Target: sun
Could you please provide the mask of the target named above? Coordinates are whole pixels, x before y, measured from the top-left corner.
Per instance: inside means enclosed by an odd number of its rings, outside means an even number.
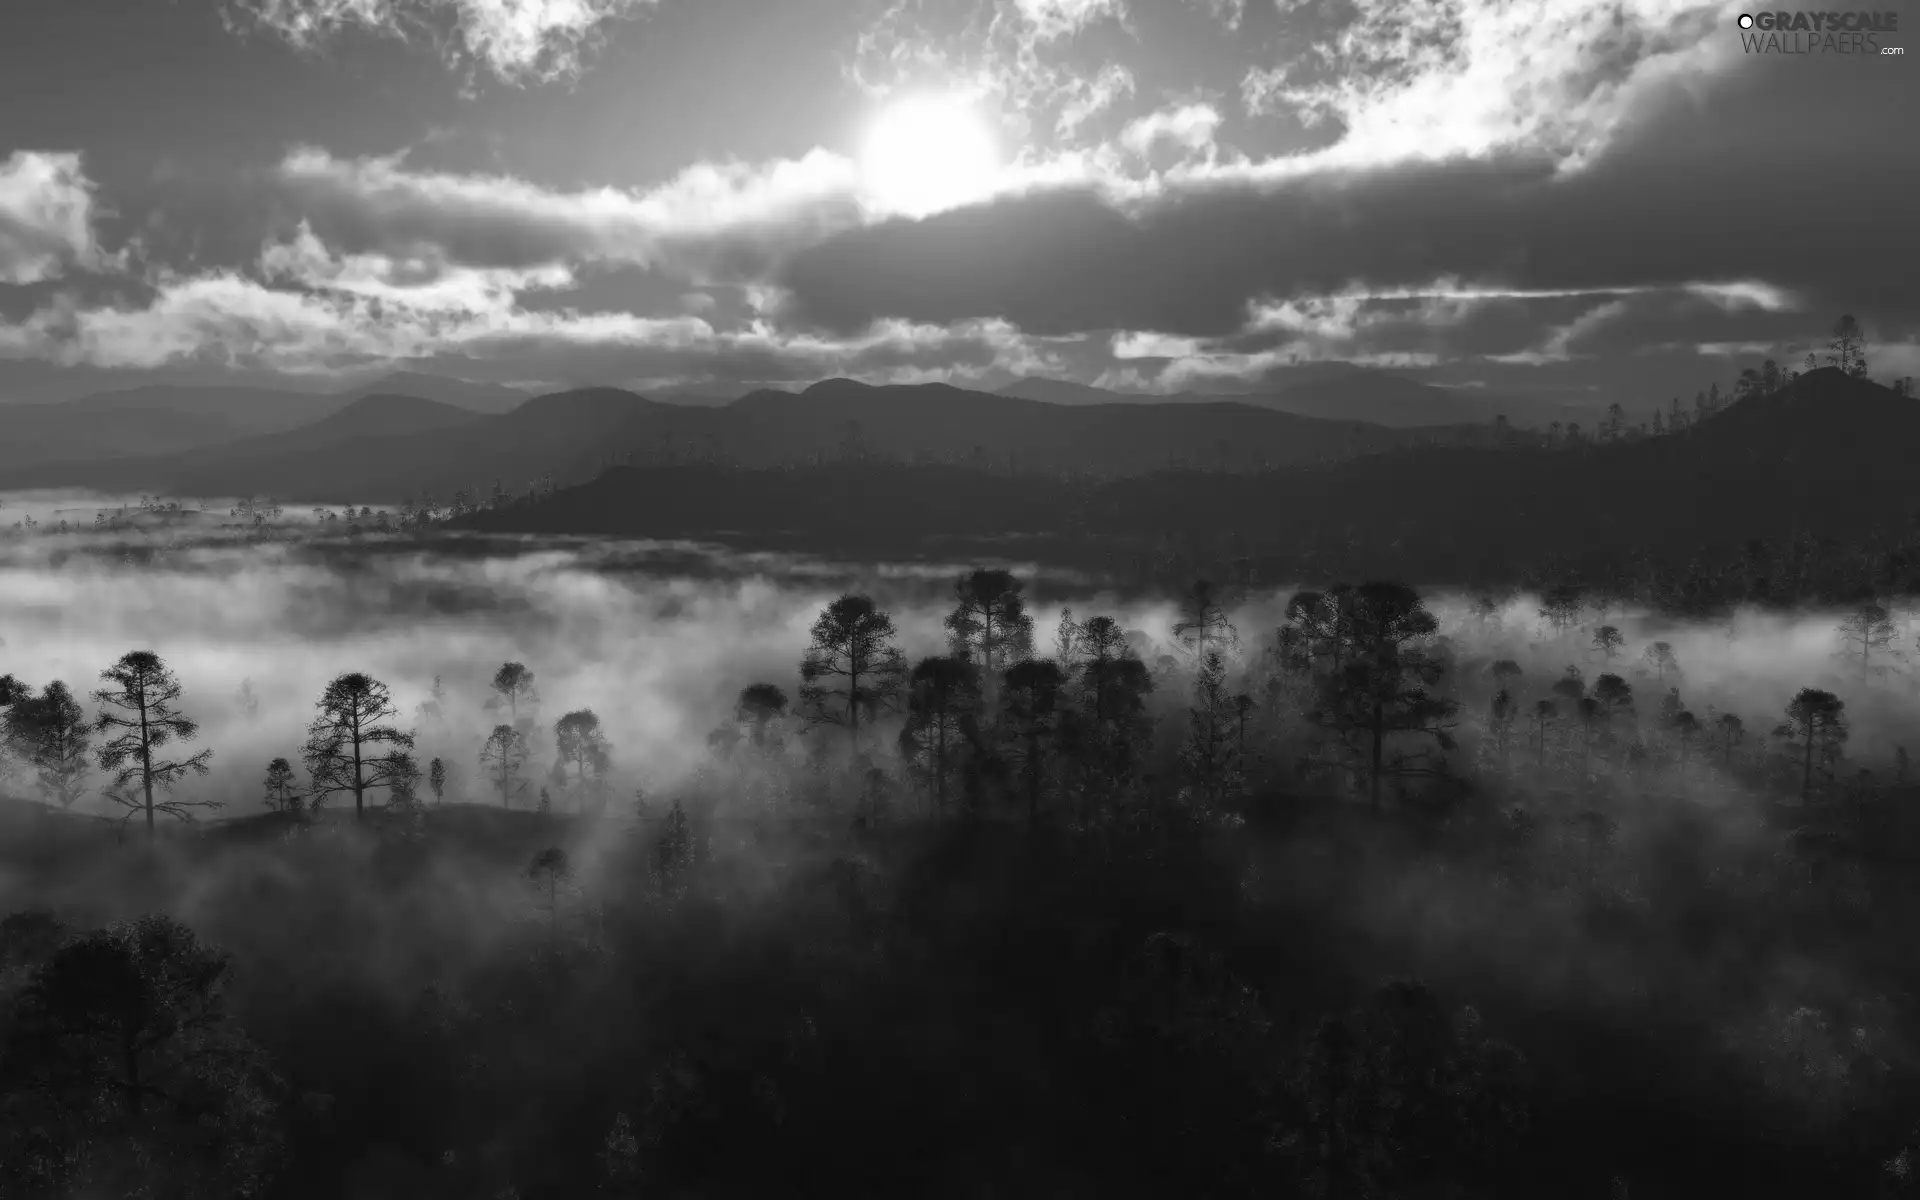
[[[964,98],[948,95],[921,95],[900,100],[879,113],[866,134],[859,161],[862,184],[875,206],[889,213],[918,218],[984,198],[992,189],[1000,168],[999,150],[992,132],[980,113]]]

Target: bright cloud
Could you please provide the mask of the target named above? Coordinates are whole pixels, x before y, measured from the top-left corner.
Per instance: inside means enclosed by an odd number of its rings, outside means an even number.
[[[239,28],[265,30],[304,50],[316,49],[347,31],[358,31],[405,41],[428,40],[456,61],[477,65],[506,82],[546,82],[577,74],[584,55],[607,22],[652,9],[658,0],[227,0],[224,14]]]
[[[57,279],[71,265],[93,266],[100,258],[93,227],[95,213],[93,185],[83,171],[79,154],[18,151],[0,161],[0,284],[24,285]]]
[[[510,359],[548,368],[556,377],[587,361],[607,381],[704,377],[807,381],[838,372],[902,382],[1044,367],[1053,362],[1006,321],[991,320],[933,324],[886,320],[857,335],[839,338],[785,329],[763,316],[735,329],[720,329],[698,312],[653,317],[564,307],[532,311],[523,303],[527,294],[567,288],[574,280],[566,267],[486,268],[453,265],[437,257],[335,252],[304,223],[291,238],[263,246],[253,271],[158,272],[147,303],[84,305],[60,298],[18,324],[0,324],[0,354],[106,368],[152,368],[189,363],[301,374],[330,374],[371,364],[430,359]]]
[[[1242,82],[1242,101],[1252,113],[1288,113],[1310,124],[1333,122],[1343,131],[1335,156],[1355,163],[1487,155],[1502,151],[1546,152],[1575,163],[1596,152],[1648,93],[1731,60],[1738,48],[1725,34],[1725,7],[1696,0],[1629,0],[1607,5],[1570,4],[1549,0],[1442,0],[1414,5],[1390,0],[1357,0],[1352,21],[1291,62],[1251,69]]]
[[[410,170],[400,158],[339,159],[322,150],[302,149],[288,155],[278,168],[281,181],[320,219],[380,247],[431,244],[470,264],[507,265],[590,260],[683,268],[697,282],[755,274],[786,245],[815,240],[860,222],[859,170],[852,160],[817,148],[801,158],[756,163],[697,163],[649,191],[608,188],[569,192],[546,189],[516,178]]]

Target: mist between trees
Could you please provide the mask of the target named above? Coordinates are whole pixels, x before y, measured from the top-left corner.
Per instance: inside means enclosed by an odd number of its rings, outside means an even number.
[[[0,979],[7,1005],[8,1185],[34,1195],[146,1176],[153,1194],[643,1195],[838,1188],[966,1193],[1025,1177],[1061,1194],[1134,1194],[1139,1173],[1178,1172],[1192,1194],[1699,1194],[1702,1187],[1904,1186],[1917,1107],[1907,957],[1891,953],[1920,845],[1906,745],[1920,701],[1911,613],[1888,598],[1836,611],[1679,621],[1569,587],[1503,596],[1362,581],[1237,592],[1200,582],[1162,597],[1125,596],[1001,567],[712,562],[703,574],[615,570],[594,553],[332,555],[275,545],[208,543],[139,564],[85,552],[0,566],[9,820],[0,873]],[[1667,1162],[1656,1143],[1680,1127],[1707,1167]],[[103,1027],[144,1047],[135,1059],[99,1059]],[[844,1120],[917,1150],[901,1158],[844,1133]]]

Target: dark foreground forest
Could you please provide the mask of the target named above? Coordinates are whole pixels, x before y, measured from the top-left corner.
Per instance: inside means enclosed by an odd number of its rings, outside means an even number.
[[[861,592],[819,610],[793,675],[746,681],[687,779],[631,791],[611,727],[587,707],[537,719],[537,664],[503,663],[473,692],[440,688],[407,719],[378,675],[348,669],[318,695],[304,741],[261,763],[253,796],[217,810],[193,687],[157,653],[135,649],[107,666],[89,700],[80,682],[5,681],[11,790],[0,864],[15,910],[0,927],[4,1196],[504,1197],[821,1195],[1495,1197],[1912,1195],[1920,1154],[1913,955],[1920,799],[1899,734],[1912,720],[1911,639],[1883,606],[1865,601],[1819,628],[1819,668],[1776,701],[1707,676],[1649,622],[1595,591],[1480,598],[1443,628],[1419,592],[1394,583],[1294,593],[1277,625],[1239,629],[1212,587],[1187,588],[1164,639],[1096,613],[1035,621],[1022,580],[984,568],[962,574],[947,600],[946,651],[910,660],[888,611]],[[484,711],[478,754],[437,753],[436,728]]]

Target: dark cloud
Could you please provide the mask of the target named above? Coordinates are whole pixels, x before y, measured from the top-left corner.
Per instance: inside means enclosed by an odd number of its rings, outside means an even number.
[[[1523,290],[1607,289],[1757,279],[1796,291],[1818,311],[1846,305],[1904,322],[1920,315],[1920,278],[1887,266],[1920,258],[1920,227],[1908,216],[1920,170],[1912,124],[1898,114],[1913,92],[1902,62],[1835,58],[1740,64],[1717,81],[1678,81],[1593,164],[1565,172],[1551,159],[1509,156],[1322,172],[1267,186],[1227,182],[1177,187],[1136,214],[1125,214],[1088,190],[1028,194],[915,222],[898,221],[843,233],[797,255],[783,271],[799,317],[843,330],[884,315],[934,322],[997,315],[1037,333],[1124,328],[1217,338],[1240,330],[1248,302],[1262,296],[1314,296],[1353,288],[1417,288],[1445,278]]]

